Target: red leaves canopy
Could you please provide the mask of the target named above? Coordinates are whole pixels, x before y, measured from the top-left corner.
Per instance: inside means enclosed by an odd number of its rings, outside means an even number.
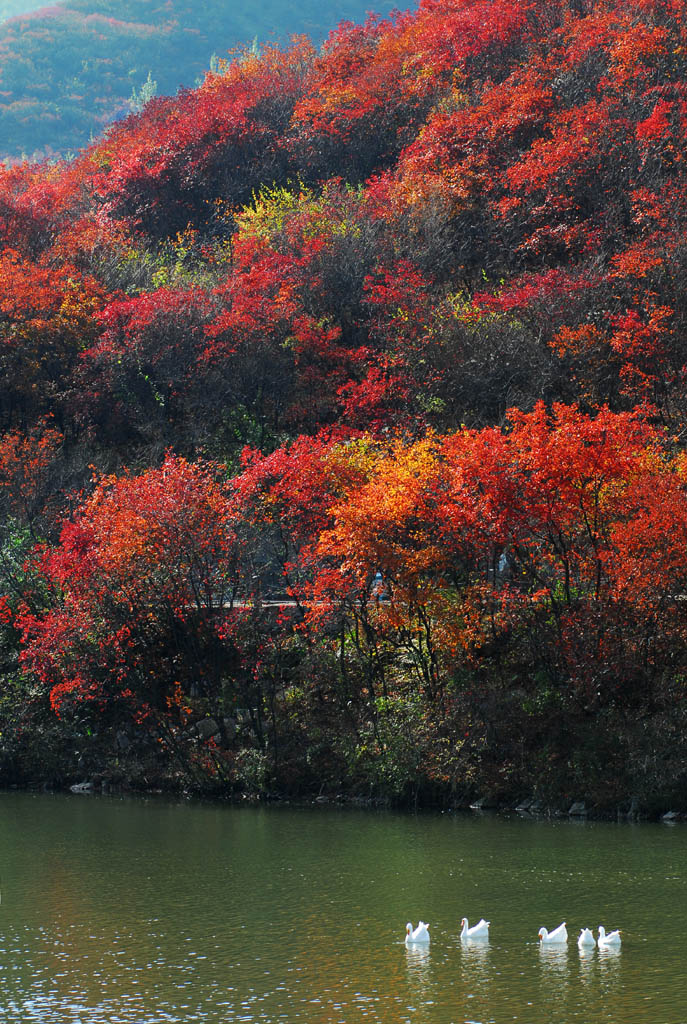
[[[95,700],[104,706],[124,699],[137,707],[160,707],[176,682],[187,685],[199,674],[210,671],[206,656],[217,635],[213,615],[221,612],[237,586],[239,549],[227,495],[213,466],[193,465],[169,454],[160,468],[135,476],[103,477],[73,520],[64,525],[59,545],[40,552],[37,565],[53,595],[54,607],[43,615],[26,614],[21,621],[24,637],[24,661],[50,689],[56,709],[68,698]]]

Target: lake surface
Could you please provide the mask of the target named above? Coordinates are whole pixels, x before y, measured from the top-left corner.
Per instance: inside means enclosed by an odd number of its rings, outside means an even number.
[[[0,1020],[5,1024],[134,1024],[258,1022],[463,1024],[467,1022],[686,1024],[687,1012],[687,826],[551,822],[476,816],[408,816],[328,809],[227,807],[146,800],[0,793]],[[622,929],[623,943],[619,953],[580,955],[575,941],[581,926]],[[486,946],[460,946],[461,917],[491,919],[491,940]],[[567,949],[542,951],[536,938],[540,927],[553,928],[566,919],[570,938]],[[428,951],[404,947],[405,923],[429,920],[432,940]]]

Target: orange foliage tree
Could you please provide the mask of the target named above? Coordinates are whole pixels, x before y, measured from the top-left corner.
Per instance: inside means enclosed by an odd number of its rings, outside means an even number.
[[[50,691],[52,704],[58,712],[88,704],[105,720],[130,721],[132,714],[159,724],[171,708],[173,723],[179,712],[175,695],[194,693],[216,701],[221,694],[225,653],[221,635],[226,610],[236,598],[241,581],[241,552],[226,491],[212,465],[194,465],[169,454],[161,466],[137,476],[103,477],[71,521],[64,525],[59,544],[36,552],[36,567],[50,589],[53,604],[44,614],[25,614],[20,621],[24,637],[23,661]]]

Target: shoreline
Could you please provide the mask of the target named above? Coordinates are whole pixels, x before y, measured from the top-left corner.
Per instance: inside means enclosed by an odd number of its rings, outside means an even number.
[[[687,823],[687,811],[669,809],[652,811],[630,798],[615,809],[609,807],[587,806],[584,801],[575,801],[568,809],[534,799],[518,801],[450,801],[445,804],[425,801],[394,801],[386,797],[337,794],[320,794],[316,796],[299,796],[276,792],[256,793],[214,791],[152,784],[147,787],[121,782],[95,779],[61,785],[47,783],[8,784],[0,785],[0,792],[37,793],[94,797],[109,797],[156,798],[238,806],[269,807],[287,807],[309,809],[344,809],[417,815],[459,815],[467,817],[516,817],[523,821],[587,823],[598,822],[629,824],[663,824],[669,826]]]

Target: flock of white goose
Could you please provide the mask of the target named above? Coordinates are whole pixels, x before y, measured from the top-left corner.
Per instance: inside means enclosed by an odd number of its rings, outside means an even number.
[[[620,931],[616,930],[606,933],[604,926],[600,925],[598,929],[598,939],[595,939],[591,929],[586,927],[581,929],[578,939],[578,945],[581,949],[597,946],[601,949],[617,949],[621,944]],[[489,941],[489,922],[483,919],[470,928],[467,917],[461,920],[461,931],[460,938],[464,941]],[[568,943],[568,935],[565,921],[556,928],[549,932],[545,927],[539,929],[538,937],[542,945],[560,945]],[[415,930],[410,922],[406,925],[405,945],[424,944],[430,943],[429,925],[421,920]]]

